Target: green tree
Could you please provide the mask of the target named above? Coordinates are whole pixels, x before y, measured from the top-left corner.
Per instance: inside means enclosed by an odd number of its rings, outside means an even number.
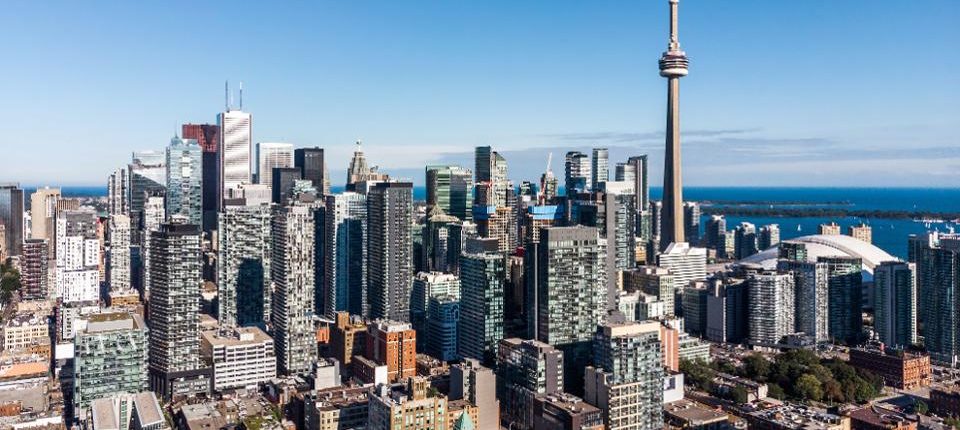
[[[768,385],[768,395],[776,399],[781,400],[785,399],[786,397],[784,390],[779,385],[775,384]]]
[[[5,304],[9,302],[13,296],[21,287],[20,275],[18,270],[14,267],[9,259],[0,264],[0,300]]]
[[[769,377],[771,370],[771,362],[761,355],[759,354],[752,354],[743,359],[743,376],[760,381],[764,381]]]
[[[797,379],[795,386],[796,395],[804,400],[821,401],[823,393],[820,381],[813,374],[804,374]]]
[[[922,400],[917,399],[913,407],[915,413],[917,413],[922,415],[926,415],[929,411],[929,406]]]

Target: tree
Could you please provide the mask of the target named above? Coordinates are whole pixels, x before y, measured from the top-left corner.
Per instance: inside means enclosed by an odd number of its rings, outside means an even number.
[[[1,264],[0,265],[0,299],[4,304],[8,303],[13,296],[13,294],[19,290],[21,286],[20,275],[18,270],[14,268],[9,259]]]
[[[744,374],[743,376],[760,381],[766,380],[769,377],[771,369],[771,362],[759,354],[752,354],[743,359],[743,363]]]
[[[785,393],[781,386],[776,384],[772,384],[768,386],[768,395],[776,399],[781,400],[785,399],[786,397]]]
[[[923,415],[926,415],[929,411],[929,407],[923,400],[917,399],[913,407],[915,413]]]
[[[823,393],[821,383],[814,375],[809,374],[805,374],[797,379],[795,386],[796,394],[804,400],[821,401]]]

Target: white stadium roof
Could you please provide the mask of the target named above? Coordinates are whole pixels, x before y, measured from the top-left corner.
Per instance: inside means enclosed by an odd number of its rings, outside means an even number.
[[[800,242],[806,244],[807,256],[807,261],[816,261],[819,256],[848,256],[862,258],[864,274],[869,276],[864,279],[872,279],[874,267],[885,261],[896,261],[900,259],[871,244],[846,235],[810,235],[787,240],[791,242]],[[777,265],[777,259],[779,252],[779,246],[775,246],[744,259],[740,263],[758,264],[769,270],[775,269]]]

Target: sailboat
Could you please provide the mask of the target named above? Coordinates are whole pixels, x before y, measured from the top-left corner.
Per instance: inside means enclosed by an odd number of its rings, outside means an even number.
[[[801,225],[799,223],[797,226],[797,231],[800,232],[802,231]]]

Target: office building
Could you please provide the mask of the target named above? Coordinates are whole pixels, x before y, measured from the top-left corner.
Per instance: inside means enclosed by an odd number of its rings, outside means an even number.
[[[367,430],[447,430],[452,428],[447,412],[448,399],[442,395],[427,396],[429,382],[425,379],[412,377],[403,385],[380,385],[368,392],[368,420],[366,426]]]
[[[131,259],[130,250],[131,245],[130,218],[122,214],[111,214],[109,220],[108,284],[111,292],[126,292],[131,290]]]
[[[829,222],[831,223],[820,224],[818,227],[818,234],[823,235],[841,235],[841,227],[835,222]]]
[[[603,415],[601,410],[583,401],[580,397],[565,392],[536,397],[533,401],[532,409],[533,419],[533,429],[582,430],[600,430],[604,429]]]
[[[318,147],[312,148],[299,148],[294,150],[294,161],[293,166],[300,169],[302,178],[311,182],[320,196],[326,196],[330,194],[330,179],[323,149]]]
[[[889,347],[898,348],[913,345],[918,342],[918,295],[916,273],[916,264],[897,261],[887,261],[874,268],[874,287],[875,291],[874,312],[874,329],[880,341]]]
[[[516,338],[501,339],[498,350],[497,369],[497,397],[501,402],[503,414],[509,422],[524,428],[533,428],[533,412],[534,400],[539,396],[558,394],[563,392],[564,374],[564,361],[563,352],[548,344],[534,340],[523,340]]]
[[[756,227],[752,223],[746,222],[742,222],[735,228],[735,257],[737,260],[741,260],[758,253],[758,244],[756,231]]]
[[[265,204],[257,205],[232,204],[229,200],[219,215],[217,241],[217,277],[218,307],[217,314],[220,325],[226,328],[251,325],[262,325],[269,322],[271,310],[271,269],[272,247],[271,207]]]
[[[607,301],[609,296],[607,279],[606,256],[606,246],[594,227],[550,227],[541,230],[541,242],[533,245],[527,250],[531,258],[527,273],[528,290],[533,292],[528,302],[533,312],[528,312],[528,333],[536,339],[564,350],[566,369],[565,391],[576,393],[580,390],[584,367],[589,363],[593,329],[604,319],[609,306],[616,305]]]
[[[862,260],[858,257],[826,257],[820,256],[816,261],[827,264],[828,278],[828,331],[831,338],[840,341],[855,343],[859,343],[863,327],[862,312]]]
[[[423,331],[426,335],[419,338],[424,347],[426,353],[442,361],[448,362],[458,360],[462,357],[459,352],[458,345],[459,336],[458,332],[461,316],[460,298],[450,295],[435,295],[429,297],[426,312],[426,321]]]
[[[57,209],[57,203],[61,198],[61,190],[57,188],[43,187],[36,190],[31,196],[30,215],[31,213],[31,232],[30,237],[33,239],[46,239],[51,245],[54,241],[55,225],[54,219]],[[121,190],[110,187],[114,194],[111,194],[109,205],[114,208],[118,205],[122,208],[124,213],[126,213],[127,205],[127,193],[130,191],[126,189]],[[117,180],[123,184],[126,184],[127,178]],[[120,203],[114,203],[115,198],[121,199]],[[125,170],[121,168],[121,174],[125,175]],[[54,251],[51,248],[50,253]]]
[[[426,330],[428,317],[428,304],[431,297],[446,296],[453,296],[458,302],[461,294],[460,280],[457,276],[449,273],[435,272],[418,272],[414,278],[413,282],[411,298],[411,322],[414,329],[418,331]],[[425,339],[421,339],[422,345]]]
[[[686,243],[673,243],[657,256],[658,266],[669,270],[674,276],[674,284],[678,289],[695,280],[703,280],[706,276],[706,249],[702,248],[692,247]]]
[[[74,342],[75,346],[73,395],[74,409],[89,407],[94,400],[113,396],[119,393],[134,394],[148,389],[148,345],[147,336],[148,330],[142,318],[138,314],[124,313],[103,313],[92,315],[86,318],[85,327],[77,332]]]
[[[749,344],[757,346],[773,346],[780,342],[783,337],[793,333],[795,328],[795,292],[794,277],[790,274],[771,272],[752,273],[748,278],[748,322]]]
[[[780,243],[780,231],[778,223],[761,226],[757,239],[758,247],[758,251],[765,250],[777,245]]]
[[[272,176],[270,189],[271,195],[271,202],[283,205],[288,204],[294,193],[293,192],[296,181],[302,179],[300,169],[293,167],[279,167],[271,169],[271,176]]]
[[[446,214],[462,221],[470,220],[472,215],[473,193],[473,173],[468,169],[459,166],[449,165],[427,165],[426,172],[427,204],[428,208],[438,207]]]
[[[591,169],[591,183],[594,188],[599,187],[602,182],[609,181],[609,152],[607,148],[592,148]]]
[[[308,206],[295,204],[277,208],[272,217],[271,280],[274,286],[271,302],[271,321],[278,360],[279,372],[286,375],[309,374],[317,356],[316,335],[314,324],[315,229],[313,209]]]
[[[24,200],[23,191],[18,184],[12,183],[0,183],[0,223],[4,228],[4,233],[3,238],[6,240],[0,246],[8,256],[21,256],[24,237]]]
[[[225,390],[242,388],[255,389],[261,384],[277,377],[277,361],[273,339],[258,327],[243,327],[226,330],[210,330],[202,333],[200,349],[202,355],[212,366],[214,390],[221,392]]]
[[[20,270],[21,292],[23,300],[43,300],[49,298],[51,294],[49,282],[49,256],[50,248],[46,239],[29,239],[25,241],[23,248],[23,253],[20,258]]]
[[[203,230],[206,235],[216,228],[217,214],[219,206],[221,188],[220,183],[218,148],[220,141],[220,127],[213,124],[182,124],[181,131],[182,138],[196,140],[202,151],[202,194]]]
[[[198,225],[174,223],[163,223],[158,230],[149,232],[149,262],[147,269],[150,273],[149,290],[150,294],[149,307],[150,322],[149,341],[149,358],[150,378],[152,389],[166,399],[210,392],[210,380],[209,369],[202,368],[199,350],[199,321],[201,273],[201,231]]]
[[[564,184],[567,196],[581,192],[588,192],[591,188],[591,166],[589,156],[579,151],[569,151],[565,157],[565,180]]]
[[[366,338],[367,325],[357,316],[352,316],[347,312],[342,311],[335,314],[334,323],[331,327],[330,334],[330,357],[336,360],[346,369],[348,369],[354,357],[364,355],[366,346]]]
[[[682,295],[683,327],[688,334],[701,337],[705,336],[707,324],[707,302],[710,292],[707,281],[701,281],[700,280],[690,282],[681,289]]]
[[[741,343],[747,336],[747,304],[747,283],[740,279],[729,278],[720,280],[711,279],[709,286],[710,291],[707,300],[707,322],[705,339],[713,342],[732,343]]]
[[[380,320],[368,325],[366,340],[366,352],[365,357],[380,365],[387,365],[387,377],[390,382],[401,382],[416,375],[416,360],[417,350],[416,345],[417,333],[409,323],[405,323],[385,320]]]
[[[725,246],[727,230],[726,229],[726,221],[723,215],[711,215],[707,221],[705,229],[704,244],[706,248],[715,250],[718,259],[728,258],[725,254]]]
[[[165,200],[167,217],[181,216],[185,218],[189,224],[202,225],[202,149],[196,141],[174,137],[166,150],[166,193]]]
[[[789,260],[790,259],[781,259],[778,263],[778,270],[791,273],[794,277],[795,293],[795,309],[796,331],[801,332],[809,336],[817,342],[826,342],[830,340],[829,329],[829,269],[826,263]]]
[[[372,186],[367,195],[367,297],[370,307],[370,317],[389,319],[399,321],[409,321],[410,303],[410,294],[413,278],[413,242],[411,221],[413,210],[412,182],[380,182]]]
[[[503,330],[505,310],[504,304],[506,272],[506,263],[504,255],[497,252],[465,252],[460,256],[461,289],[460,298],[459,351],[462,356],[479,360],[487,365],[492,365],[496,356],[496,349],[499,342],[504,336]]]
[[[603,412],[605,428],[610,430],[631,429],[663,429],[663,370],[661,353],[660,326],[658,322],[649,321],[644,323],[608,322],[599,325],[594,338],[594,365],[586,368],[584,401],[597,407]]]
[[[486,184],[490,189],[493,198],[488,201],[485,205],[495,206],[499,207],[506,206],[507,180],[507,163],[504,157],[497,152],[492,150],[491,146],[479,146],[475,148],[475,167],[474,171],[476,179],[476,185]],[[474,199],[479,199],[481,193],[477,192]]]
[[[496,239],[498,244],[498,249],[502,252],[506,253],[514,248],[516,236],[515,235],[513,209],[512,207],[489,205],[478,205],[473,207],[473,219],[476,224],[478,235],[483,237]]]
[[[149,150],[133,152],[131,163],[127,166],[129,193],[127,206],[133,225],[131,230],[132,236],[131,242],[143,246],[146,235],[144,215],[145,205],[150,196],[160,196],[164,195],[167,182],[166,177],[166,159],[165,152]]]
[[[217,148],[219,161],[219,180],[221,188],[219,193],[221,201],[240,185],[253,183],[251,168],[251,153],[253,149],[252,136],[252,114],[238,110],[233,110],[228,106],[225,112],[220,113],[217,118],[217,124],[220,130],[220,140]]]
[[[294,150],[293,145],[289,143],[269,142],[260,142],[256,144],[257,155],[256,159],[257,165],[257,179],[256,183],[266,185],[272,187],[273,171],[274,168],[294,168]],[[302,175],[302,169],[298,168]]]
[[[500,403],[496,396],[497,377],[492,369],[481,365],[478,361],[469,359],[450,367],[450,390],[449,397],[451,401],[465,400],[479,408],[479,418],[475,425],[478,430],[491,429],[500,429]]]
[[[2,334],[4,351],[45,350],[50,351],[50,322],[46,316],[32,313],[17,313],[3,322]]]

